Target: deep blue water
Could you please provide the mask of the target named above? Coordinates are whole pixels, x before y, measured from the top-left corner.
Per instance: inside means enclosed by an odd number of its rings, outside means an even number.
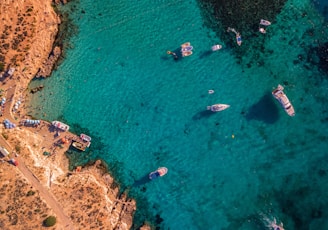
[[[70,125],[73,132],[86,132],[93,138],[91,148],[83,154],[70,153],[72,167],[91,160],[100,158],[106,161],[112,174],[137,202],[138,210],[135,217],[135,228],[146,219],[164,229],[266,229],[265,218],[284,223],[285,229],[328,229],[328,204],[327,127],[328,116],[327,91],[328,87],[327,76],[306,58],[313,48],[328,41],[328,31],[321,5],[302,0],[289,1],[264,35],[253,32],[258,36],[264,36],[258,45],[261,50],[247,49],[248,44],[252,43],[252,37],[243,37],[244,42],[241,47],[226,45],[211,28],[205,27],[200,8],[196,1],[146,1],[81,0],[67,5],[61,11],[68,11],[78,29],[78,33],[70,39],[71,49],[67,50],[65,59],[51,77],[41,82],[46,88],[31,97],[32,108],[30,113],[37,118],[49,120],[60,120]],[[289,117],[271,95],[271,90],[278,85],[282,84],[296,111],[296,117]],[[167,54],[167,50],[176,51],[183,42],[190,42],[194,48],[191,56],[175,60]],[[169,168],[168,174],[158,180],[149,182],[146,175],[160,166]],[[246,49],[248,54],[259,53],[260,64],[249,65],[251,55],[245,55],[239,61],[234,54],[235,49]],[[230,104],[230,108],[219,113],[213,113],[206,110],[207,106],[216,103]],[[213,53],[210,47],[215,44],[223,44],[223,49]],[[38,85],[41,81],[32,81],[31,87]],[[215,94],[208,94],[209,89],[215,90]]]

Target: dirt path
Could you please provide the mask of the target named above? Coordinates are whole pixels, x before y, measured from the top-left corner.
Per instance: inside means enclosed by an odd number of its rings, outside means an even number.
[[[19,157],[17,157],[18,163],[19,163],[17,167],[25,177],[33,186],[36,190],[38,190],[40,195],[50,207],[52,209],[56,216],[65,228],[65,229],[72,230],[74,229],[73,225],[70,219],[66,216],[58,202],[57,202],[53,196],[39,181],[32,172],[28,169],[24,163],[23,159]]]
[[[59,223],[60,223],[68,230],[72,230],[74,229],[73,224],[71,221],[65,214],[59,203],[55,200],[54,196],[43,186],[37,178],[28,168],[25,164],[22,158],[18,156],[18,157],[14,158],[18,160],[18,165],[17,167],[26,179],[31,183],[34,188],[34,189],[38,190],[40,195],[47,204],[53,211],[58,219]],[[5,147],[8,151],[12,153],[14,151],[4,139],[1,135],[0,137],[0,145]]]
[[[34,189],[38,190],[40,195],[46,203],[53,211],[58,219],[58,222],[68,230],[74,230],[73,224],[70,219],[66,216],[61,207],[52,194],[42,185],[38,179],[28,168],[24,163],[24,159],[19,156],[14,158],[18,160],[18,165],[17,167],[23,175],[32,185]],[[8,100],[4,108],[3,115],[10,119],[14,119],[11,112],[11,109],[14,103],[13,98],[15,91],[15,87],[11,87],[8,91],[6,97],[7,95]],[[14,153],[13,149],[5,139],[0,135],[0,145],[5,147],[10,153]]]

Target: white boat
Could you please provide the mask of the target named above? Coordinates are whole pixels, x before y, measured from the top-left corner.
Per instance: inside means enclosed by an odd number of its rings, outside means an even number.
[[[149,174],[149,178],[150,180],[157,179],[155,178],[161,177],[167,174],[168,170],[166,167],[160,167],[155,171],[154,171]]]
[[[91,141],[91,137],[85,134],[81,133],[80,136],[81,139],[86,142],[90,142]]]
[[[54,121],[53,120],[52,125],[59,129],[63,131],[68,131],[69,130],[69,126],[59,121]]]
[[[236,35],[236,41],[239,46],[241,46],[242,42],[241,36],[238,32]]]
[[[279,102],[289,116],[294,116],[295,114],[295,112],[294,107],[293,107],[285,93],[283,92],[284,88],[279,84],[277,88],[276,89],[272,91],[272,94]]]
[[[214,45],[211,47],[212,51],[216,51],[221,49],[222,47],[222,45],[216,44],[218,45]]]
[[[187,46],[182,48],[181,47],[181,52],[188,52],[194,49],[193,48],[192,46]]]
[[[271,22],[267,20],[261,19],[260,22],[261,26],[262,25],[268,26],[271,25]]]
[[[266,30],[264,28],[260,27],[259,29],[259,33],[260,32],[264,34],[266,33]]]
[[[187,47],[191,45],[190,42],[186,42],[182,44],[181,47],[182,48],[183,48]]]
[[[236,41],[239,46],[241,46],[242,42],[241,36],[239,32],[237,32],[234,28],[228,27],[227,32],[231,32],[235,33],[236,37]]]
[[[181,52],[183,57],[189,56],[192,55],[193,46],[190,45],[190,42],[187,42],[181,45]]]
[[[210,111],[217,112],[222,111],[230,107],[230,105],[224,104],[213,104],[215,105],[207,106],[207,110],[212,110]]]
[[[191,51],[185,51],[187,52],[182,52],[182,56],[185,57],[192,55],[194,53]]]

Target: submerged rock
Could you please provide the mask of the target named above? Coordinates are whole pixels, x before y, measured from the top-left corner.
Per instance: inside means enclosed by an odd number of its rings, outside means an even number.
[[[44,87],[45,86],[41,85],[39,86],[34,88],[29,91],[33,94],[37,92],[42,90]]]
[[[219,33],[220,37],[224,39],[226,43],[231,43],[231,35],[226,33],[226,29],[229,27],[235,28],[238,31],[243,35],[251,33],[258,30],[259,23],[261,19],[267,19],[272,22],[275,20],[276,15],[280,13],[281,10],[287,1],[285,0],[278,0],[274,1],[266,0],[242,0],[244,1],[232,0],[227,1],[225,0],[200,0],[203,9],[205,10],[204,14],[207,19],[206,23],[216,31]],[[218,32],[217,25],[223,29]]]
[[[262,18],[274,23],[277,15],[279,14],[287,1],[283,0],[269,1],[271,0],[245,0],[241,1],[235,0],[198,0],[201,7],[205,25],[215,31],[218,37],[228,46],[235,47],[240,46],[240,48],[231,50],[237,58],[237,63],[241,64],[243,60],[252,60],[254,63],[248,63],[250,67],[253,64],[261,65],[264,63],[261,59],[262,55],[264,52],[264,48],[263,44],[264,40],[264,36],[258,36],[259,32],[259,24]],[[243,44],[237,44],[235,36],[239,33]],[[245,56],[249,56],[249,58],[244,58]]]
[[[319,59],[319,69],[327,74],[328,74],[328,42],[327,42],[321,46],[319,46],[316,50],[317,55]]]

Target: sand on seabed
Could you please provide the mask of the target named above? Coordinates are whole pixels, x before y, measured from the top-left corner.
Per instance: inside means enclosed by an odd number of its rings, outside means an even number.
[[[18,168],[8,163],[8,158],[15,158],[24,163],[37,179],[55,198],[59,203],[65,214],[71,221],[75,229],[112,229],[116,228],[123,229],[131,229],[133,216],[136,206],[135,201],[130,199],[124,194],[119,194],[119,189],[114,186],[114,180],[105,170],[101,162],[87,168],[83,168],[80,173],[68,172],[68,160],[65,154],[70,145],[61,143],[61,137],[66,137],[70,139],[77,138],[74,134],[67,132],[57,135],[50,123],[44,121],[37,127],[27,127],[20,124],[21,119],[26,119],[24,107],[26,92],[29,83],[34,77],[42,65],[46,63],[52,50],[60,19],[55,13],[52,5],[52,0],[0,0],[0,45],[0,65],[3,64],[4,70],[2,74],[10,68],[16,68],[12,77],[0,78],[1,86],[1,97],[6,97],[7,101],[3,109],[3,115],[0,120],[8,119],[17,125],[15,129],[6,129],[0,124],[0,145],[7,148],[11,154],[7,157],[1,158],[0,167],[0,229],[15,229],[19,226],[26,229],[44,229],[42,222],[48,215],[54,215],[54,211],[38,192],[24,176]],[[57,218],[57,223],[53,229],[65,229],[64,222]],[[14,104],[19,99],[22,103],[17,110],[12,110]],[[50,152],[52,156],[45,156],[43,152]]]

